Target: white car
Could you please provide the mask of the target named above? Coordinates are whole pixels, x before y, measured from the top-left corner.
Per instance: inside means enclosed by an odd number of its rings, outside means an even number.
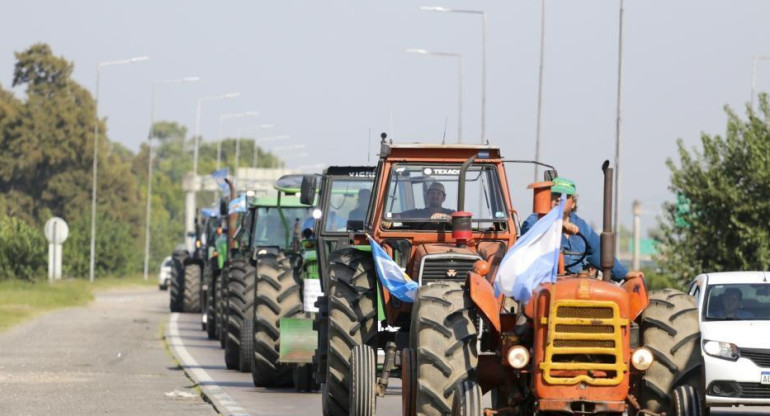
[[[173,265],[171,256],[167,256],[161,263],[160,270],[158,276],[158,285],[160,290],[166,290],[170,283],[171,274],[171,270]]]
[[[696,297],[699,310],[702,352],[705,365],[705,407],[745,405],[770,405],[770,272],[724,272],[703,274],[696,277],[690,288],[690,294]]]

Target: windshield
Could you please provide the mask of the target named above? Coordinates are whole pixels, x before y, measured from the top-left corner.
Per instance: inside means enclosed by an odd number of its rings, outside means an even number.
[[[447,165],[429,164],[395,164],[392,169],[385,198],[384,220],[393,227],[406,228],[414,228],[415,223],[436,222],[449,222],[451,214],[455,212],[458,204],[458,183],[460,163]],[[477,230],[503,223],[507,220],[507,209],[504,203],[495,165],[473,165],[467,170],[465,190],[465,211],[473,213],[473,228]]]
[[[770,320],[770,284],[722,284],[720,285],[709,285],[704,300],[704,319],[709,320]]]
[[[325,210],[323,223],[324,231],[330,232],[341,231],[347,231],[347,221],[363,221],[366,213],[371,193],[373,178],[367,180],[360,180],[338,179],[333,180],[327,206]]]
[[[254,228],[253,242],[254,246],[277,246],[283,248],[287,248],[291,242],[295,225],[298,221],[300,226],[311,218],[311,207],[293,207],[289,208],[265,207],[257,207],[257,220]]]

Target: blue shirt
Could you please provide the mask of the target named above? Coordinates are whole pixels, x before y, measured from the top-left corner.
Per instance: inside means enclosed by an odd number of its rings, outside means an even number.
[[[601,261],[600,238],[598,234],[581,218],[575,213],[570,213],[569,218],[570,222],[578,226],[580,233],[585,236],[590,248],[591,253],[581,262],[565,269],[568,273],[575,274],[580,273],[588,263],[601,271]],[[568,235],[562,235],[562,252],[583,253],[586,249],[584,241],[578,236]],[[618,281],[622,281],[628,272],[628,271],[616,257],[612,271],[612,279]],[[521,227],[521,235],[525,234],[538,220],[537,214],[531,214],[524,222]],[[564,257],[565,266],[575,262],[582,256],[579,254],[565,254]]]

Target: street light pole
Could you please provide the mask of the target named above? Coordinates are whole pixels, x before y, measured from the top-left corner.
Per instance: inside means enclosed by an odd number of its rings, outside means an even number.
[[[136,57],[124,60],[102,62],[98,64],[97,69],[95,96],[95,108],[94,143],[93,161],[92,184],[91,228],[90,249],[89,272],[89,281],[94,282],[95,262],[95,238],[96,216],[97,185],[98,167],[98,154],[99,136],[98,132],[99,124],[100,81],[101,69],[107,66],[129,64],[144,61],[150,58],[143,55],[143,57]]]
[[[751,99],[751,107],[753,111],[755,106],[756,91],[756,87],[757,69],[758,61],[763,60],[770,60],[770,56],[762,56],[756,55],[753,57],[752,68],[752,76]]]
[[[619,242],[618,233],[620,229],[619,218],[619,206],[621,186],[620,164],[621,146],[622,96],[622,80],[623,58],[623,40],[624,34],[623,30],[624,16],[624,0],[620,0],[619,17],[619,37],[618,60],[618,77],[616,123],[615,175],[614,210],[614,219],[613,224],[614,228],[616,253],[619,252]]]
[[[219,118],[219,131],[217,141],[217,153],[216,170],[219,170],[221,165],[221,146],[223,131],[223,121],[228,119],[241,118],[249,116],[255,116],[259,115],[259,111],[249,111],[245,112],[228,114],[221,115]]]
[[[544,70],[544,60],[545,38],[545,14],[546,10],[545,5],[545,0],[541,0],[541,22],[540,45],[540,59],[539,70],[538,91],[537,108],[536,137],[535,160],[538,163],[540,160],[541,129],[542,107],[543,78]],[[539,164],[534,164],[534,181],[537,182],[539,173]]]
[[[152,140],[154,136],[155,108],[155,99],[157,86],[162,85],[174,84],[199,81],[200,77],[184,77],[186,78],[153,82],[151,97],[151,107],[150,130],[148,136],[148,175],[146,213],[145,242],[145,252],[143,274],[144,280],[148,280],[149,261],[150,253],[150,242],[151,238],[150,234],[151,214],[152,177],[153,171],[153,153]]]
[[[405,49],[405,52],[430,56],[449,57],[458,58],[458,142],[462,144],[462,82],[463,74],[462,55],[458,53],[438,52],[432,52],[425,49],[415,48]]]
[[[243,136],[243,132],[248,130],[269,129],[273,128],[275,124],[268,123],[264,123],[256,126],[242,128],[238,130],[238,142]],[[258,140],[254,140],[253,151],[252,163],[252,167],[256,168],[257,158],[257,144]],[[236,164],[239,165],[239,144],[236,142],[236,153],[238,157],[236,157]]]
[[[485,11],[475,10],[453,9],[439,6],[425,6],[419,8],[425,11],[444,12],[470,14],[474,14],[482,16],[482,72],[481,76],[482,80],[481,119],[481,140],[482,145],[485,141],[486,109],[486,49],[487,27],[487,14]]]
[[[194,150],[193,163],[193,172],[197,178],[198,173],[198,162],[200,139],[200,116],[202,104],[204,102],[228,99],[237,97],[241,94],[236,92],[230,93],[200,98],[197,100],[195,124]]]

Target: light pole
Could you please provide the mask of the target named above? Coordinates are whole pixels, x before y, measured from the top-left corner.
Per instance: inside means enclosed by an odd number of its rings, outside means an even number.
[[[545,28],[545,14],[546,10],[545,5],[545,0],[541,0],[541,22],[540,45],[540,54],[539,73],[538,88],[537,109],[536,132],[536,138],[535,161],[539,163],[540,159],[541,128],[542,110],[543,75],[544,71]],[[539,164],[534,164],[534,181],[538,182]]]
[[[619,37],[618,60],[618,81],[616,111],[616,138],[615,161],[615,173],[616,179],[614,183],[615,188],[614,197],[614,212],[613,231],[615,235],[615,245],[616,253],[619,253],[619,242],[618,233],[620,229],[619,219],[620,197],[621,184],[620,165],[621,144],[622,98],[622,80],[623,58],[623,42],[624,34],[623,30],[624,16],[624,0],[620,0],[619,15]]]
[[[148,174],[146,214],[145,245],[145,251],[143,275],[144,280],[148,280],[148,275],[150,251],[150,242],[151,204],[152,184],[153,162],[153,155],[152,140],[154,137],[155,102],[156,90],[158,86],[163,85],[175,84],[200,81],[200,77],[186,77],[178,79],[159,81],[154,81],[152,85],[151,104],[151,109],[150,130],[148,136]]]
[[[260,112],[256,111],[246,111],[246,112],[226,114],[219,116],[219,129],[217,141],[217,153],[216,170],[219,170],[221,165],[221,144],[223,137],[223,121],[225,120],[238,118],[258,116]]]
[[[460,53],[437,52],[432,52],[425,49],[416,48],[405,49],[405,52],[429,56],[448,57],[457,58],[458,62],[458,142],[462,144],[462,71],[463,66],[462,63],[462,57]]]
[[[487,15],[485,11],[477,10],[454,9],[438,6],[425,6],[420,8],[421,10],[428,11],[440,12],[459,13],[480,15],[482,18],[482,86],[481,113],[481,143],[483,144],[485,140],[486,101],[486,48],[487,26]]]
[[[193,163],[193,171],[196,178],[198,174],[198,160],[200,140],[200,116],[202,104],[204,102],[228,99],[237,97],[241,94],[238,92],[237,92],[218,95],[200,98],[197,100],[195,124],[194,150]]]
[[[264,143],[285,140],[291,137],[288,135],[279,135],[277,136],[273,136],[256,139],[254,143],[255,151],[259,146],[259,144]],[[253,158],[253,167],[256,168],[258,167],[258,158]]]
[[[756,94],[756,87],[757,69],[758,61],[763,60],[770,60],[770,56],[764,56],[756,55],[753,57],[752,68],[752,76],[751,99],[751,107],[753,111],[755,104],[754,105]]]
[[[95,264],[95,237],[96,215],[97,186],[98,164],[98,152],[99,136],[98,132],[99,124],[99,107],[100,79],[101,71],[103,67],[115,65],[129,64],[144,61],[150,58],[146,56],[122,60],[102,62],[98,64],[97,69],[95,96],[95,112],[94,139],[93,166],[92,189],[91,226],[90,250],[89,281],[93,282],[94,278]]]
[[[239,165],[240,147],[240,140],[243,136],[243,132],[249,130],[270,129],[274,127],[274,124],[269,123],[265,123],[255,126],[242,128],[238,130],[238,136],[236,139],[236,158],[235,162],[236,170]],[[255,139],[253,149],[252,166],[256,168],[257,154],[257,141]]]

